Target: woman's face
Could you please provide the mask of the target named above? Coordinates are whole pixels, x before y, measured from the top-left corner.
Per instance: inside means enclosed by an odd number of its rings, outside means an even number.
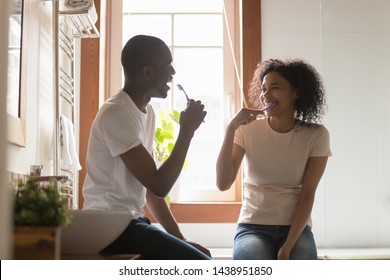
[[[298,97],[296,90],[292,88],[291,84],[277,72],[273,71],[265,75],[261,85],[260,86],[260,98],[264,106],[269,106],[272,102],[273,105],[265,111],[268,116],[275,116],[285,114],[294,115],[295,109],[295,103]]]

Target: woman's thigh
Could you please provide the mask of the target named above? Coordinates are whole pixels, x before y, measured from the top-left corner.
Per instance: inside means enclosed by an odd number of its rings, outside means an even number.
[[[272,226],[263,226],[255,225],[240,224],[238,227],[234,242],[233,255],[233,259],[238,260],[271,260],[277,258],[277,248],[272,236]]]
[[[259,225],[243,224],[239,224],[237,230],[234,243],[233,259],[257,259],[268,260],[277,259],[277,255],[280,248],[284,243],[288,235],[290,226]],[[297,241],[290,254],[290,259],[297,260],[308,260],[317,259],[317,250],[313,234],[310,227],[306,226]]]

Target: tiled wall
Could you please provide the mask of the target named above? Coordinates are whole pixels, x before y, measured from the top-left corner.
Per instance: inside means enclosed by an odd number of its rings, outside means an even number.
[[[66,202],[66,206],[70,209],[75,209],[75,205],[73,190],[72,181],[67,179],[60,179],[63,178],[68,178],[65,176],[44,176],[40,177],[35,177],[39,182],[40,186],[49,185],[52,180],[56,181],[58,185],[59,191],[62,197]],[[6,181],[11,189],[17,190],[18,182],[23,181],[21,182],[26,182],[29,177],[29,175],[11,171],[7,171],[6,174],[7,178]]]
[[[326,219],[326,240],[329,247],[360,245],[374,247],[390,247],[390,147],[390,113],[387,109],[390,99],[390,19],[390,2],[377,0],[371,1],[358,0],[360,1],[345,0],[341,1],[329,0],[322,2],[323,52],[323,70],[329,94],[330,108],[327,121],[333,133],[334,149],[335,155],[326,178],[325,202],[328,207]]]

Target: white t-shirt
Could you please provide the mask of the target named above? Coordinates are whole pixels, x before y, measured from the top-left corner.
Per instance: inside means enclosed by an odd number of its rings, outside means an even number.
[[[307,126],[301,125],[287,133],[278,133],[269,126],[268,119],[261,119],[239,127],[235,134],[234,142],[245,149],[244,166],[244,198],[238,222],[243,223],[270,225],[290,225],[292,217],[295,211],[296,204],[301,189],[304,172],[309,157],[324,156],[331,156],[329,132],[323,125],[315,125]],[[306,223],[311,226],[311,219]]]
[[[147,112],[146,114],[139,110],[129,96],[121,89],[117,94],[109,98],[101,107],[93,123],[88,147],[87,160],[87,172],[83,188],[84,202],[84,209],[108,210],[113,211],[129,211],[135,216],[144,214],[143,210],[146,200],[146,189],[133,175],[127,168],[119,155],[141,144],[152,154],[153,143],[155,128],[155,114],[151,105],[149,103],[146,108]]]

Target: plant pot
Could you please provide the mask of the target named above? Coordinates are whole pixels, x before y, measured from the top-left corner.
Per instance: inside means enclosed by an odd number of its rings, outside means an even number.
[[[19,260],[55,260],[60,259],[61,231],[61,227],[28,227],[18,226],[14,228],[14,259]]]

